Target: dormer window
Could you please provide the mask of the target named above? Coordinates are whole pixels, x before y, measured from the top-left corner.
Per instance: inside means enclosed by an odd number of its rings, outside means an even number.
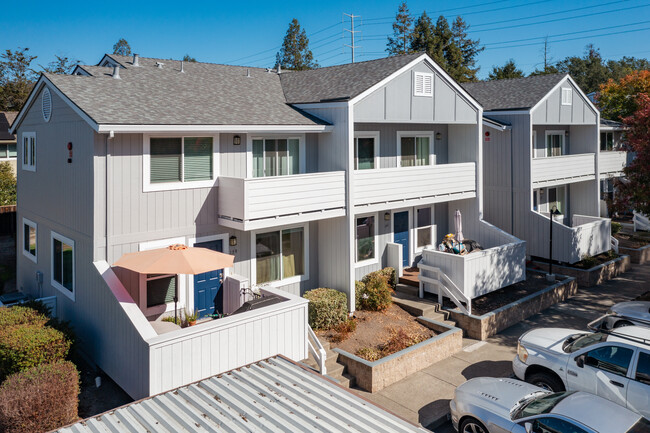
[[[562,105],[571,105],[572,103],[572,89],[570,88],[562,88],[562,94],[561,92],[562,101]]]
[[[433,97],[433,74],[429,73],[415,72],[414,75],[414,96],[420,96]]]

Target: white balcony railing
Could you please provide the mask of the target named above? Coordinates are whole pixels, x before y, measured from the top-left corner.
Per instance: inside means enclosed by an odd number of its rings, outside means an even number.
[[[621,151],[612,151],[602,152],[599,153],[599,171],[601,175],[608,176],[621,176],[623,173],[623,169],[627,164],[627,152]]]
[[[593,180],[596,178],[595,164],[595,153],[568,155],[554,157],[536,158],[532,160],[531,180],[534,188]]]
[[[373,207],[384,209],[418,204],[426,202],[432,203],[476,197],[476,165],[473,161],[467,163],[445,164],[415,167],[405,167],[370,170],[359,170],[354,172],[353,199],[354,205],[364,210],[374,211]]]
[[[241,230],[251,230],[291,223],[297,223],[341,216],[345,215],[345,172],[339,171],[273,177],[247,178],[219,177],[218,204],[219,224]]]

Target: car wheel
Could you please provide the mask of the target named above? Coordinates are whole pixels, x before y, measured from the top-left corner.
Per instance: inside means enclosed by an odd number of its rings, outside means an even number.
[[[626,320],[620,320],[616,322],[613,327],[616,328],[624,327],[629,326],[633,326],[633,323],[630,322]]]
[[[548,373],[542,372],[531,374],[527,379],[527,382],[544,389],[549,391],[556,392],[560,392],[565,390],[564,386],[560,379]]]
[[[481,422],[473,418],[466,418],[460,423],[459,433],[489,433],[488,431]]]

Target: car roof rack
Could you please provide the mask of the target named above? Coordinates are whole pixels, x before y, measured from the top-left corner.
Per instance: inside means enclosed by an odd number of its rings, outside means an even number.
[[[641,323],[645,326],[649,327],[649,335],[650,333],[650,321],[631,317],[625,315],[614,313],[608,313],[587,324],[587,328],[595,332],[600,332],[609,335],[615,336],[619,338],[642,344],[650,347],[650,338],[646,338],[638,336],[623,334],[613,329],[607,329],[602,326],[605,320],[609,317],[614,317],[625,320]]]

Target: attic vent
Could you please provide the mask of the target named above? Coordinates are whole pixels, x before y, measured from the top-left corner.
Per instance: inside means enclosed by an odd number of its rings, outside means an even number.
[[[48,88],[46,87],[43,92],[42,97],[42,114],[45,122],[49,122],[50,118],[51,118],[52,106],[51,94]]]
[[[572,103],[572,89],[570,88],[562,88],[562,94],[561,92],[562,101],[562,105],[571,105]]]
[[[414,96],[433,96],[433,74],[416,72],[414,74]]]

